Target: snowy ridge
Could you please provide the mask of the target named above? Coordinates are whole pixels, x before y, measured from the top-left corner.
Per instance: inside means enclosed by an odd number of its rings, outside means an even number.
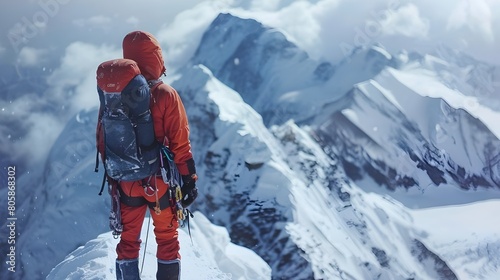
[[[270,279],[270,268],[263,260],[250,250],[231,244],[227,231],[223,228],[212,225],[200,212],[194,212],[195,218],[190,221],[191,225],[192,245],[187,230],[179,230],[179,238],[181,245],[181,254],[182,258],[181,271],[182,279],[228,279]],[[106,232],[77,249],[70,254],[50,272],[46,279],[73,279],[77,280],[96,279],[115,279],[115,250],[118,240],[113,238],[111,232]],[[149,218],[144,221],[141,236],[144,241],[148,235],[150,239],[145,248],[146,243],[142,243],[139,262],[142,269],[141,279],[156,279],[156,245],[154,238],[153,226],[149,226],[149,234],[148,229]]]
[[[500,67],[496,65],[492,65],[476,60],[465,53],[455,50],[445,46],[441,46],[431,55],[427,55],[422,59],[420,59],[418,64],[427,69],[436,69],[436,63],[440,64],[438,75],[439,79],[445,84],[451,88],[456,89],[467,96],[472,97],[474,101],[497,112],[500,108],[500,101],[495,97],[495,93],[498,93],[500,89]],[[441,58],[438,61],[437,57]]]
[[[290,239],[284,228],[285,224],[291,220],[290,186],[299,182],[283,159],[286,155],[274,137],[265,127],[260,116],[233,90],[218,81],[206,67],[200,65],[185,70],[181,78],[172,84],[180,93],[182,97],[193,102],[186,102],[186,109],[190,118],[191,132],[195,135],[207,135],[192,142],[196,161],[205,163],[196,170],[205,181],[200,180],[200,194],[206,198],[196,203],[195,208],[206,213],[213,222],[225,226],[229,230],[232,240],[236,243],[252,249],[265,259],[273,270],[273,277],[297,277],[308,278],[311,272],[302,257],[294,253],[297,249]],[[289,267],[290,259],[300,267]]]
[[[499,132],[497,124],[491,121],[500,117],[500,113],[492,111],[479,104],[470,103],[461,93],[451,90],[426,75],[414,75],[393,69],[388,69],[387,73],[377,76],[376,81],[385,89],[384,93],[391,94],[407,118],[415,122],[422,136],[438,148],[446,152],[453,161],[468,170],[477,174],[480,173],[486,161],[483,150],[489,142],[498,147]],[[491,113],[497,117],[485,116]],[[474,107],[466,107],[467,103]]]
[[[499,111],[494,111],[488,107],[479,103],[477,97],[470,97],[456,90],[451,89],[439,81],[434,73],[435,72],[425,71],[421,69],[405,69],[405,71],[399,71],[392,69],[388,69],[389,75],[394,77],[394,79],[405,85],[409,89],[421,95],[433,98],[440,98],[447,102],[452,108],[465,110],[474,117],[478,118],[481,122],[485,124],[497,138],[500,138],[500,125],[492,120],[497,119],[500,115]],[[419,118],[416,116],[409,116],[415,119]]]

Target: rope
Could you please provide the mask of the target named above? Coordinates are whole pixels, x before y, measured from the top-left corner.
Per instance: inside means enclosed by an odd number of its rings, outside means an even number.
[[[156,215],[160,215],[161,213],[160,202],[159,204],[158,190],[156,182],[156,179],[154,180],[155,184],[155,199],[156,203],[154,208],[153,208],[155,212]]]
[[[148,242],[149,232],[151,221],[151,215],[149,215],[149,219],[148,224],[146,237],[142,261],[140,274],[142,275],[144,265],[145,261],[147,246]]]

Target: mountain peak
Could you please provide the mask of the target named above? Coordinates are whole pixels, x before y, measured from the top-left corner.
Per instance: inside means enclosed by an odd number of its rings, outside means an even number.
[[[266,125],[277,121],[272,112],[282,95],[288,92],[325,83],[332,76],[335,71],[334,67],[328,62],[312,60],[308,54],[293,43],[279,30],[262,24],[252,19],[244,19],[228,14],[220,14],[207,29],[195,54],[190,64],[202,64],[211,70],[214,76],[219,80],[239,93],[246,102],[262,115]]]

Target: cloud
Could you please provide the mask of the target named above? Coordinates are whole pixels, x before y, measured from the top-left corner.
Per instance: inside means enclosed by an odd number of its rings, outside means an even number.
[[[101,15],[97,15],[86,19],[79,19],[73,20],[73,24],[79,27],[94,28],[104,29],[106,30],[110,28],[110,23],[112,23],[112,18],[105,16]]]
[[[176,69],[183,66],[192,56],[196,50],[200,41],[204,31],[220,12],[228,9],[222,2],[216,2],[209,1],[202,2],[192,9],[187,10],[180,13],[176,16],[171,24],[162,27],[156,36],[162,47],[165,54],[165,60],[167,67],[167,74],[170,69]]]
[[[98,105],[98,100],[96,88],[96,70],[99,64],[105,61],[122,57],[121,50],[106,45],[98,46],[91,44],[80,42],[76,42],[71,44],[67,47],[60,66],[54,70],[48,79],[48,83],[50,87],[50,95],[55,98],[69,101],[64,105],[69,107],[72,114],[84,109],[89,109]]]
[[[467,0],[462,0],[451,13],[448,19],[447,28],[449,30],[454,30],[467,29],[473,32],[479,32],[486,41],[493,42],[495,38],[493,31],[492,12],[490,7],[486,1],[482,0],[477,0],[473,1]]]
[[[278,0],[253,0],[255,1],[251,1],[250,5],[249,10],[258,11],[274,11],[280,8],[282,6],[280,5],[282,1]]]
[[[38,49],[30,47],[23,47],[20,51],[18,55],[17,61],[21,66],[30,67],[38,66],[42,65],[45,60],[45,56],[48,54],[47,50],[42,49]]]
[[[37,35],[18,42],[17,48],[37,42],[36,47],[48,49],[50,44],[67,45],[76,40],[98,44],[103,43],[120,45],[122,36],[130,31],[131,27],[145,30],[162,37],[162,44],[167,55],[167,63],[179,66],[196,47],[196,41],[190,42],[190,38],[199,38],[206,26],[216,13],[230,11],[237,15],[253,16],[264,23],[284,31],[288,37],[315,58],[323,58],[335,61],[343,58],[344,54],[339,46],[343,43],[355,45],[355,39],[361,31],[369,36],[369,43],[379,41],[393,52],[401,49],[427,51],[441,43],[460,48],[477,57],[486,61],[493,61],[500,64],[500,58],[496,50],[500,49],[500,0],[417,0],[413,1],[401,0],[310,0],[306,1],[280,0],[213,0],[207,1],[191,0],[179,1],[174,4],[159,0],[146,0],[137,6],[137,1],[125,0],[119,5],[104,1],[90,0],[83,2],[70,0],[67,4],[59,5],[58,13],[52,13],[47,21],[38,21],[47,25],[43,27],[37,27]],[[13,27],[25,17],[32,22],[33,15],[42,10],[36,1],[25,7],[21,4],[13,4],[7,8],[6,17],[0,18],[2,26]],[[181,20],[182,11],[197,17]],[[204,14],[200,7],[205,8],[208,13]],[[108,13],[100,14],[100,11],[113,11]],[[0,40],[8,40],[6,35]],[[11,45],[8,41],[2,46]],[[37,44],[43,41],[43,45]]]
[[[126,21],[126,23],[131,24],[133,26],[138,26],[140,22],[141,21],[137,18],[138,17],[133,16],[129,17]]]
[[[0,124],[0,130],[2,134],[0,141],[0,153],[8,156],[15,162],[26,162],[32,164],[39,164],[43,161],[55,139],[57,138],[64,125],[64,123],[55,115],[51,112],[47,112],[46,108],[52,105],[48,99],[35,93],[23,95],[15,99],[7,101],[0,100],[0,112],[1,118],[5,123]]]
[[[49,87],[44,93],[29,93],[8,101],[0,100],[0,114],[4,122],[0,126],[0,131],[5,136],[0,139],[0,153],[11,155],[12,160],[34,164],[38,164],[45,159],[50,149],[69,119],[83,109],[91,109],[99,104],[96,86],[96,69],[101,62],[112,59],[121,57],[121,51],[115,48],[104,45],[100,46],[79,42],[75,42],[67,47],[61,61],[61,65],[52,72],[47,81]],[[26,47],[20,52],[21,61],[29,66],[37,62],[42,51]],[[15,150],[15,154],[10,153]]]
[[[36,112],[25,115],[24,124],[30,128],[26,135],[14,142],[13,147],[13,151],[16,151],[14,160],[25,161],[35,163],[39,163],[45,159],[50,151],[50,149],[64,127],[64,125],[55,115],[40,112]]]
[[[278,5],[274,2],[266,5],[259,1],[246,1],[244,13],[237,9],[235,14],[244,14],[255,18],[266,24],[283,30],[292,41],[305,50],[314,58],[338,62],[346,56],[344,45],[351,49],[356,46],[380,43],[393,53],[403,50],[425,53],[436,51],[442,44],[465,52],[481,60],[500,65],[500,57],[497,50],[500,49],[500,0],[462,0],[458,2],[454,0],[418,0],[414,1],[394,0],[375,0],[371,1],[355,0],[284,1]]]
[[[416,5],[412,4],[408,4],[401,7],[396,10],[387,10],[388,17],[380,22],[384,35],[401,35],[407,37],[419,38],[423,38],[427,37],[429,29],[429,21],[426,19],[421,17],[419,9]]]
[[[18,160],[31,166],[40,164],[69,119],[82,109],[91,108],[98,104],[95,76],[96,67],[103,61],[123,56],[120,49],[123,36],[130,31],[131,26],[153,32],[157,31],[162,25],[170,22],[180,10],[194,5],[199,0],[188,0],[173,4],[160,0],[146,0],[138,5],[138,1],[124,0],[118,4],[107,1],[90,0],[85,2],[71,1],[57,6],[51,6],[53,10],[50,14],[39,4],[51,1],[28,1],[29,3],[12,2],[11,5],[4,5],[3,15],[0,19],[1,26],[5,26],[5,34],[0,39],[0,57],[3,64],[16,63],[24,66],[37,65],[47,60],[52,73],[48,80],[48,89],[42,92],[24,93],[7,101],[0,99],[0,132],[4,135],[0,139],[0,153],[9,156],[9,160]],[[16,41],[12,43],[12,32],[16,34]],[[100,15],[100,11],[110,11]],[[101,28],[109,25],[109,30]],[[48,17],[41,17],[42,13]]]
[[[276,27],[283,30],[290,40],[309,51],[311,53],[314,48],[313,46],[318,44],[322,39],[321,33],[322,27],[317,18],[320,18],[336,7],[337,5],[336,1],[323,2],[323,5],[317,8],[308,2],[300,1],[291,4],[291,5],[280,10],[275,17],[267,16],[270,19],[261,18],[262,21],[268,25]],[[307,10],[310,10],[310,13],[303,13]],[[309,28],[302,28],[305,26]]]
[[[265,13],[253,11],[246,11],[246,15],[257,19],[267,25],[280,29],[287,35],[288,39],[296,44],[307,52],[312,57],[316,59],[325,59],[336,62],[342,59],[345,56],[340,47],[342,43],[346,44],[355,45],[354,41],[358,30],[364,30],[367,20],[373,20],[377,15],[373,12],[388,6],[386,5],[380,6],[380,2],[374,1],[360,3],[360,1],[332,0],[322,0],[320,1],[290,1],[289,5],[282,7],[278,7],[276,11],[269,11]]]

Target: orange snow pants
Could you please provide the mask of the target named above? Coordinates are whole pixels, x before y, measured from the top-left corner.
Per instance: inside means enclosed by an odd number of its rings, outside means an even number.
[[[116,251],[118,256],[117,260],[131,259],[135,259],[139,257],[140,246],[141,242],[140,236],[143,223],[148,206],[156,201],[156,194],[152,195],[146,193],[140,181],[135,182],[120,182],[121,196],[135,199],[136,201],[142,197],[145,201],[144,205],[136,206],[125,205],[126,201],[122,200],[120,209],[123,228],[120,241],[117,246]],[[154,210],[149,207],[151,217],[153,218],[154,232],[157,243],[157,258],[164,261],[180,259],[178,236],[178,230],[179,224],[177,219],[170,207],[166,206],[162,203],[162,209],[160,214],[156,214]],[[168,185],[163,182],[161,178],[156,178],[156,186],[158,190],[158,196],[162,202],[168,201],[168,191],[167,193]]]

